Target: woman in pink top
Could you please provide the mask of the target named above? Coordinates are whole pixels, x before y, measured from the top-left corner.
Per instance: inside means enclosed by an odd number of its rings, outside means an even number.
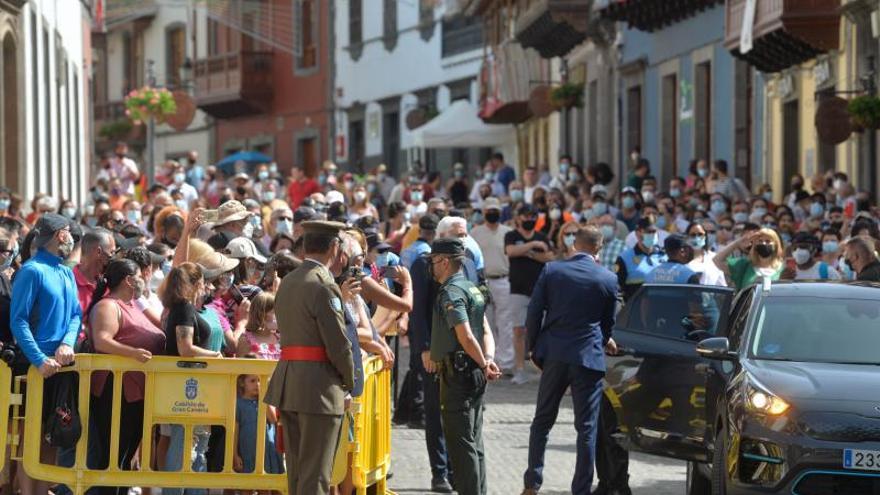
[[[249,309],[246,330],[239,339],[237,346],[237,357],[245,357],[252,355],[258,359],[273,360],[279,360],[281,351],[278,334],[277,323],[274,311],[274,295],[264,291],[254,297]]]
[[[126,259],[118,259],[110,262],[98,281],[89,311],[90,336],[95,352],[123,356],[145,363],[165,349],[165,334],[149,320],[145,314],[133,304],[144,291],[147,284],[136,262]],[[123,375],[120,424],[125,425],[119,431],[119,468],[128,469],[141,441],[143,425],[145,382],[145,377],[142,373],[130,372]],[[109,463],[110,437],[110,426],[112,419],[112,394],[114,377],[107,372],[94,372],[92,376],[92,396],[90,411],[97,429],[90,437],[89,448],[90,469],[105,469]],[[96,491],[101,494],[128,494],[128,488],[116,487],[102,487]],[[101,297],[107,289],[108,295]]]

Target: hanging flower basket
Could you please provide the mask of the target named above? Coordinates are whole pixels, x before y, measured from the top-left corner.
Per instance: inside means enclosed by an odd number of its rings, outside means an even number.
[[[126,115],[131,120],[134,125],[139,125],[153,118],[158,123],[163,123],[167,117],[175,114],[177,110],[176,103],[171,92],[163,88],[154,88],[146,86],[145,87],[131,91],[125,99]]]
[[[551,89],[549,97],[551,103],[556,109],[571,108],[576,107],[580,109],[583,105],[584,84],[565,83]]]
[[[848,104],[847,109],[851,117],[851,122],[856,129],[876,129],[880,128],[880,97],[864,95],[853,98]]]

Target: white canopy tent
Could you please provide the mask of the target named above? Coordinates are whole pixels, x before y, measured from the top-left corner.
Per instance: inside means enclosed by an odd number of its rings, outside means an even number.
[[[516,149],[516,131],[513,125],[492,125],[484,123],[478,116],[478,111],[468,100],[457,100],[426,124],[412,131],[414,147],[427,148],[455,148],[488,147],[502,149],[510,162]]]

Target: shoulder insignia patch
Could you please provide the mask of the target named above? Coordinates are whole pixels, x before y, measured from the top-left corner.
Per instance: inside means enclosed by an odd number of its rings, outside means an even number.
[[[613,269],[614,273],[619,273],[620,271],[620,265],[616,263],[615,262]]]
[[[331,298],[330,303],[331,307],[337,312],[342,312],[342,305],[341,301],[338,297],[335,297]]]

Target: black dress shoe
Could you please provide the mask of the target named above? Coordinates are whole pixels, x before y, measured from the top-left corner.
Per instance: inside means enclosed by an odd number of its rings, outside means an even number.
[[[447,479],[443,478],[433,478],[431,484],[431,491],[437,493],[452,493],[453,489],[451,485]]]

